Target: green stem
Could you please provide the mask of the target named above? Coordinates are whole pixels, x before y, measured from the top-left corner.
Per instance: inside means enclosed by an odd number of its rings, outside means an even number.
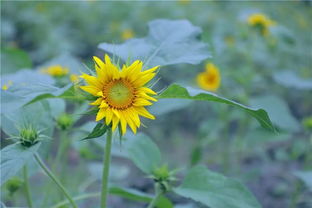
[[[90,198],[98,197],[102,194],[99,192],[95,192],[97,193],[93,193],[83,194],[72,198],[76,201],[77,201]],[[58,208],[68,204],[69,203],[66,199],[66,201],[62,201],[51,207],[52,208]]]
[[[56,165],[57,167],[60,163],[62,157],[63,159],[64,154],[68,148],[70,144],[70,140],[67,136],[67,130],[61,130],[60,133],[60,135],[59,148],[55,158],[53,168],[52,166],[52,171],[56,171]],[[66,158],[67,160],[67,157]]]
[[[62,167],[64,167],[59,165],[63,163],[60,163],[61,159],[68,148],[68,147],[70,144],[70,139],[67,137],[68,133],[69,130],[62,130],[60,131],[59,142],[59,147],[53,162],[53,164],[51,168],[51,171],[55,173],[61,173],[62,171]],[[45,194],[42,201],[42,205],[40,206],[45,206],[50,198],[51,192],[51,188],[52,182],[51,182],[47,184],[45,190]],[[57,166],[60,166],[60,168],[58,169],[57,170]],[[67,157],[66,158],[67,160]]]
[[[112,137],[112,131],[111,127],[109,127],[107,133],[105,150],[104,155],[103,165],[102,182],[101,201],[101,208],[106,208],[108,192],[108,183],[109,171],[111,155]]]
[[[29,208],[32,208],[33,206],[31,194],[29,186],[28,173],[27,166],[25,165],[23,169],[23,173],[24,179],[25,189],[27,201]]]
[[[155,192],[156,192],[155,196],[150,203],[147,208],[154,208],[156,205],[159,199],[163,193],[163,192],[160,188],[158,184],[156,184],[155,187]]]
[[[44,171],[53,181],[61,190],[69,201],[74,208],[78,208],[74,201],[68,193],[64,186],[61,183],[43,162],[37,152],[34,156],[37,162]]]

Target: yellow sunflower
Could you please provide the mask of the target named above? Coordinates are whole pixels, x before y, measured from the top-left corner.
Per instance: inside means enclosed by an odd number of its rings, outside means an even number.
[[[197,83],[199,87],[205,90],[211,91],[215,91],[220,87],[221,79],[221,78],[218,67],[216,66],[212,63],[208,63],[207,62],[205,71],[198,74],[197,77]]]
[[[159,66],[143,71],[142,70],[143,63],[138,60],[134,62],[129,66],[123,65],[122,69],[120,70],[112,63],[108,55],[105,55],[105,63],[97,57],[93,57],[95,62],[96,76],[92,76],[85,74],[80,76],[87,82],[88,86],[81,86],[81,89],[97,97],[97,99],[93,102],[89,104],[98,106],[99,110],[96,116],[96,121],[99,121],[105,118],[106,125],[112,125],[113,132],[120,123],[122,134],[125,134],[127,126],[128,124],[135,134],[141,123],[140,116],[152,119],[156,118],[146,110],[145,106],[153,105],[151,101],[157,101],[153,96],[158,94],[144,85],[153,79]]]
[[[53,77],[62,77],[68,74],[69,70],[68,68],[64,67],[63,67],[60,65],[53,65],[46,68],[42,69],[41,68],[41,72],[49,75]]]
[[[254,27],[258,27],[261,31],[263,35],[268,35],[270,27],[276,24],[275,22],[270,19],[270,18],[263,14],[259,13],[255,13],[255,14],[250,15],[247,20],[248,24]]]

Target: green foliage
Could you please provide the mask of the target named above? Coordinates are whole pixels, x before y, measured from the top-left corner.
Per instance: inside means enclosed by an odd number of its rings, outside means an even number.
[[[96,125],[88,136],[82,139],[82,140],[86,140],[100,137],[105,134],[107,130],[110,127],[108,126],[103,123],[100,122],[96,124]]]
[[[149,33],[147,37],[139,39],[131,39],[122,44],[116,45],[118,44],[100,43],[99,48],[120,57],[124,61],[142,60],[146,67],[159,65],[163,66],[184,63],[197,64],[210,57],[210,53],[206,44],[198,40],[198,37],[202,32],[200,28],[192,25],[188,20],[171,20],[159,19],[149,22]]]
[[[294,88],[304,90],[311,90],[312,88],[312,79],[302,78],[304,77],[299,77],[297,73],[296,75],[296,72],[287,70],[275,73],[274,74],[273,76],[276,82],[286,87],[290,88]]]
[[[16,175],[19,170],[28,162],[29,162],[34,154],[38,149],[40,145],[40,143],[38,143],[30,147],[26,147],[18,143],[14,143],[16,144],[9,145],[2,149],[1,150],[0,155],[1,153],[1,162],[0,166],[1,172],[1,185],[7,181],[7,180]]]
[[[134,201],[149,202],[153,199],[153,196],[150,195],[133,189],[117,187],[110,187],[109,192],[111,193],[109,194],[120,196],[124,198],[129,199]],[[162,196],[156,204],[157,208],[173,208],[173,205],[166,197]]]
[[[293,173],[293,174],[305,183],[305,184],[308,188],[309,189],[312,191],[312,171],[297,171]]]
[[[152,174],[155,168],[159,167],[161,163],[161,153],[159,149],[155,143],[147,136],[141,133],[140,133],[135,136],[136,137],[133,136],[123,143],[128,154],[128,157],[134,162],[137,167],[147,174]]]
[[[273,123],[274,124],[279,127],[286,131],[291,131],[295,132],[299,130],[299,124],[296,119],[292,116],[290,111],[286,103],[280,98],[276,96],[268,95],[264,95],[266,96],[259,96],[251,99],[251,105],[256,107],[260,107],[266,110],[268,113]]]
[[[261,109],[256,109],[247,107],[234,101],[224,98],[213,93],[189,87],[184,87],[177,84],[173,84],[170,86],[159,95],[158,98],[170,98],[189,99],[193,100],[210,101],[218,102],[227,104],[235,106],[240,108],[246,111],[251,115],[256,118],[261,125],[263,127],[272,131],[274,131],[274,128],[270,120],[270,119],[265,110]]]
[[[220,174],[213,172],[209,170],[203,166],[197,166],[188,171],[186,176],[182,183],[179,187],[174,189],[175,193],[202,203],[212,208],[260,208],[261,206],[250,192],[240,183],[234,179],[230,179],[225,177]]]
[[[5,74],[12,73],[17,71],[21,69],[31,68],[32,66],[32,62],[28,54],[24,51],[20,49],[16,48],[1,48],[1,76]]]

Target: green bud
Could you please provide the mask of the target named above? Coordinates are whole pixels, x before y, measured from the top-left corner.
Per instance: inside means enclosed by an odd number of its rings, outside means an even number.
[[[14,177],[10,179],[6,182],[5,186],[8,191],[9,191],[10,195],[14,194],[23,184],[23,182],[20,178],[16,177]]]
[[[23,146],[29,147],[37,143],[38,141],[39,134],[38,134],[37,130],[30,126],[31,127],[26,127],[20,130],[20,140]]]
[[[171,188],[170,183],[177,179],[174,177],[174,173],[175,175],[176,171],[169,171],[167,165],[164,165],[160,167],[155,169],[154,170],[152,173],[151,179],[152,177],[156,183],[156,186],[161,189],[161,190],[163,193],[168,192]]]
[[[312,116],[310,117],[308,117],[303,120],[303,124],[306,129],[308,129],[312,130]]]
[[[154,178],[160,181],[164,181],[169,179],[170,175],[170,173],[168,169],[168,166],[166,165],[165,165],[161,166],[161,167],[154,170],[153,173]]]
[[[65,130],[72,126],[73,122],[73,120],[71,116],[72,115],[66,114],[68,113],[64,113],[60,115],[57,119],[57,123],[59,127],[63,130]]]

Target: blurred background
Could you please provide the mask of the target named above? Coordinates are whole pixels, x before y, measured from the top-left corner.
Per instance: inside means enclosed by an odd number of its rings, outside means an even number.
[[[221,82],[215,93],[250,106],[267,109],[278,133],[274,134],[261,129],[258,123],[246,113],[236,108],[214,103],[184,101],[170,102],[164,99],[149,109],[158,117],[155,121],[143,121],[148,128],[139,129],[152,138],[159,146],[170,168],[187,168],[196,164],[204,164],[213,170],[242,181],[251,191],[265,208],[305,208],[312,207],[311,197],[312,169],[312,13],[311,1],[255,2],[227,1],[193,1],[187,0],[164,2],[144,1],[122,2],[89,0],[85,1],[48,2],[38,1],[1,1],[1,76],[18,72],[21,68],[38,69],[52,60],[58,60],[66,55],[77,62],[92,67],[92,56],[102,54],[97,47],[100,42],[121,43],[128,39],[145,37],[148,32],[148,22],[155,19],[185,19],[202,29],[202,41],[208,43],[213,57],[199,65],[176,65],[163,67],[159,74],[160,80],[156,87],[160,91],[162,87],[177,82],[197,87],[196,76],[205,70],[206,63],[213,63],[220,72]],[[98,190],[97,186],[92,179],[100,176],[102,155],[100,142],[95,140],[90,142],[73,142],[66,153],[68,158],[62,162],[61,179],[71,189]],[[112,180],[127,186],[152,193],[153,187],[152,181],[146,177],[127,160],[115,157]],[[20,206],[25,203],[22,190],[13,191],[2,187],[1,201],[13,206]],[[31,178],[33,194],[40,202],[44,196],[45,179],[43,175]],[[112,207],[145,207],[141,204],[111,197]],[[173,202],[191,207],[204,207],[197,204],[169,195]],[[254,14],[260,14],[266,17],[267,23],[253,24],[249,17]],[[88,121],[84,118],[79,120],[75,125],[88,129],[93,116]],[[45,154],[47,159],[57,151],[57,145],[53,144]],[[79,140],[82,136],[73,131],[69,138]],[[60,138],[60,133],[58,129],[53,134],[56,141]],[[46,200],[52,202],[58,202],[59,195]],[[91,200],[81,207],[91,207],[95,202]],[[1,84],[3,90],[10,87],[10,82]],[[70,71],[77,73],[77,69],[68,67]],[[7,137],[2,131],[2,138]],[[2,145],[7,143],[1,139]]]

